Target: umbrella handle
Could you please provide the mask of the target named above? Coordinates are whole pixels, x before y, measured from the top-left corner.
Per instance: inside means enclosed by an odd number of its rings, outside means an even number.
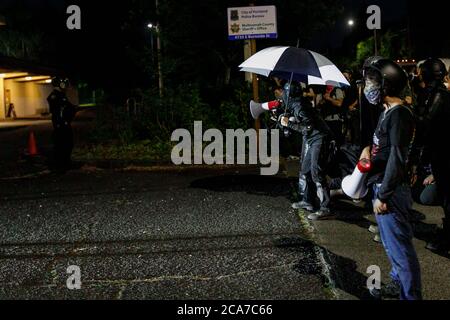
[[[363,85],[362,82],[360,83],[358,83],[358,87],[359,105],[359,118],[360,139],[360,144],[362,144],[363,134],[363,126],[362,109],[362,89]]]
[[[294,75],[293,71],[291,74],[291,76],[289,82],[289,93],[287,97],[287,100],[285,104],[285,114],[287,114],[287,110],[290,100],[290,93],[291,93],[290,91]]]

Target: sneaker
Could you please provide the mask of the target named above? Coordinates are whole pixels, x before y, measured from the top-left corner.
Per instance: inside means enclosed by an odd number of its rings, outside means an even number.
[[[335,190],[330,190],[330,197],[333,198],[343,196],[345,195],[342,189],[333,189]]]
[[[368,230],[369,232],[374,234],[378,234],[380,233],[379,231],[379,227],[376,225],[371,225]]]
[[[375,234],[374,239],[373,237],[373,241],[377,243],[382,244],[382,240],[380,234]]]
[[[302,201],[301,202],[293,203],[292,205],[292,209],[295,209],[300,210],[300,209],[308,211],[313,211],[314,209],[312,205],[306,202]]]
[[[335,218],[335,214],[334,214],[329,210],[324,210],[322,209],[317,212],[313,213],[308,216],[308,219],[312,221],[331,220]]]
[[[427,249],[433,252],[438,253],[448,253],[450,250],[450,240],[443,236],[442,231],[441,231],[436,238],[436,239],[427,243],[426,248]]]
[[[396,298],[398,299],[400,295],[401,291],[400,285],[399,283],[395,281],[391,281],[391,282],[385,285],[382,285],[381,290],[379,289],[373,289],[369,290],[371,296],[377,299],[389,298],[393,299]]]

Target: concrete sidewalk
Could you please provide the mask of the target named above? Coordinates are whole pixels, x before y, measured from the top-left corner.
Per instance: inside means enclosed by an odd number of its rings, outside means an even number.
[[[0,131],[2,130],[9,129],[25,127],[40,125],[52,123],[50,119],[45,119],[41,118],[39,119],[26,119],[8,120],[4,120],[0,121]]]
[[[337,220],[317,222],[307,222],[311,227],[314,242],[323,248],[323,254],[328,266],[332,282],[331,287],[339,299],[370,299],[366,286],[367,277],[371,275],[366,273],[368,266],[378,265],[382,271],[382,283],[389,282],[390,265],[382,245],[373,241],[374,235],[369,232],[368,228],[375,218],[361,203],[357,205],[350,201],[340,200],[336,202],[338,215]],[[450,259],[433,253],[425,249],[426,241],[432,237],[432,231],[442,222],[443,212],[440,207],[428,207],[417,205],[414,206],[420,221],[415,224],[415,237],[414,242],[421,265],[424,300],[435,300],[450,299]],[[306,215],[300,211],[301,219],[306,222]]]

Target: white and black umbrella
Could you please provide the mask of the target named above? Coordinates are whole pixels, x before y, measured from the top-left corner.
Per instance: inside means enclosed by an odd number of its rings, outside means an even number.
[[[253,73],[268,77],[272,76],[287,80],[293,80],[310,84],[341,86],[348,86],[350,85],[340,70],[328,59],[322,55],[312,51],[301,48],[291,47],[271,47],[263,50],[257,53],[240,65],[241,71]]]

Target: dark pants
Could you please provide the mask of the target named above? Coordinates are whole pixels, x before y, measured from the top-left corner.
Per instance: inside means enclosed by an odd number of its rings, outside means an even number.
[[[416,252],[413,243],[413,233],[412,228],[408,220],[408,216],[413,204],[410,188],[407,186],[399,186],[388,203],[388,212],[382,215],[376,215],[376,219],[378,224],[383,245],[392,267],[391,274],[392,280],[400,284],[401,292],[400,299],[405,300],[422,300],[421,285],[421,274],[420,267]],[[378,198],[379,187],[374,185],[374,200]]]
[[[438,189],[436,184],[425,186],[423,185],[424,177],[419,177],[418,180],[412,189],[414,201],[420,204],[427,206],[437,206],[442,204],[442,200],[438,193]]]
[[[443,220],[444,235],[449,242],[450,240],[450,171],[449,164],[444,162],[449,160],[448,158],[441,154],[440,155],[439,159],[435,159],[432,162],[433,174],[435,178],[436,182],[437,189],[440,199],[442,199],[442,204],[445,216]]]
[[[55,128],[53,133],[54,149],[55,167],[59,169],[69,169],[71,164],[71,156],[74,144],[73,141],[73,134],[71,126],[64,126],[62,127]]]
[[[326,138],[318,138],[313,141],[309,141],[304,137],[303,142],[301,162],[301,169],[299,177],[299,192],[301,200],[313,205],[315,202],[312,194],[314,189],[316,190],[316,194],[320,204],[320,208],[327,210],[329,209],[330,199],[329,189],[327,184],[325,168],[327,164],[327,158],[328,144]]]
[[[349,120],[349,127],[351,139],[351,144],[361,146],[361,134],[360,121],[359,114],[353,113],[355,114],[352,114]]]

